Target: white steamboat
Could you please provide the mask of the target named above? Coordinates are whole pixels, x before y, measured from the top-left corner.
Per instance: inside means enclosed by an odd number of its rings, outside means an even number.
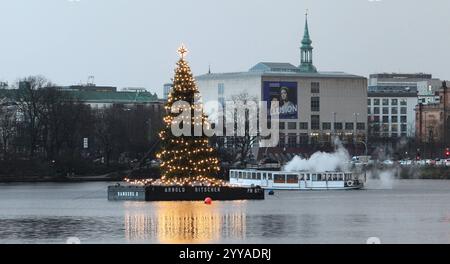
[[[325,172],[319,173],[304,171],[294,172],[272,171],[265,171],[253,169],[249,169],[245,170],[230,170],[230,184],[242,187],[260,186],[265,189],[274,190],[347,190],[352,190],[364,188],[364,179],[361,179],[359,174],[357,174],[350,172]]]

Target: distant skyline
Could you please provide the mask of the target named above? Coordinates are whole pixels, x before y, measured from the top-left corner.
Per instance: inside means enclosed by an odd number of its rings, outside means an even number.
[[[321,71],[342,71],[368,77],[370,73],[389,72],[415,73],[420,72],[431,73],[434,77],[449,80],[450,44],[450,15],[450,2],[446,0],[425,1],[421,0],[281,0],[245,0],[194,0],[190,1],[172,0],[159,1],[131,0],[0,0],[0,35],[0,81],[14,82],[19,78],[31,75],[44,75],[58,85],[69,85],[87,82],[89,76],[95,76],[95,84],[123,87],[143,87],[162,96],[163,84],[171,81],[178,56],[176,50],[183,42],[190,51],[187,57],[195,76],[207,73],[210,64],[212,72],[225,72],[246,71],[258,62],[288,62],[298,66],[300,58],[299,46],[303,35],[305,10],[309,9],[309,26],[314,48],[314,65]]]

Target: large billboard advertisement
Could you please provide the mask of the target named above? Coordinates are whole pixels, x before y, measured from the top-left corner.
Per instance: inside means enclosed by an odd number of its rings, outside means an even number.
[[[263,82],[263,95],[264,99],[270,107],[271,102],[279,102],[279,107],[277,108],[270,109],[270,113],[279,113],[280,119],[298,119],[298,89],[297,82]]]

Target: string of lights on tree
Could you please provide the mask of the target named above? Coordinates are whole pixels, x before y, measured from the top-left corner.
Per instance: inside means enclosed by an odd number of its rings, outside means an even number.
[[[173,84],[166,106],[167,114],[164,118],[165,127],[159,134],[161,141],[161,151],[157,153],[157,157],[161,162],[161,167],[162,177],[158,180],[140,180],[134,181],[126,180],[129,182],[140,184],[155,184],[183,186],[196,186],[200,185],[211,186],[226,186],[227,182],[214,178],[220,170],[219,162],[215,149],[209,146],[209,141],[206,135],[198,136],[193,135],[196,128],[202,131],[204,126],[209,127],[207,117],[204,113],[200,98],[200,94],[187,61],[185,59],[187,50],[183,45],[177,50],[180,56],[175,73]],[[189,103],[189,108],[179,107],[179,113],[186,111],[191,111],[191,117],[190,121],[183,121],[183,124],[178,124],[174,118],[179,115],[171,112],[172,107],[177,101],[181,101]],[[182,136],[178,137],[174,136],[171,130],[172,124],[186,126],[190,126],[192,136]]]

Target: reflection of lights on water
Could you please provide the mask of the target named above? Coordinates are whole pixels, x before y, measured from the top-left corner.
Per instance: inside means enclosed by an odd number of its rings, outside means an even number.
[[[139,203],[134,204],[130,203],[125,204],[126,209],[124,222],[126,239],[130,242],[148,242],[171,243],[201,243],[216,242],[222,239],[244,239],[246,230],[245,222],[246,218],[244,211],[238,206],[243,202],[235,202],[238,208],[233,207],[231,211],[226,210],[219,202],[211,206],[206,206],[202,203],[198,202],[161,202],[150,205]]]

